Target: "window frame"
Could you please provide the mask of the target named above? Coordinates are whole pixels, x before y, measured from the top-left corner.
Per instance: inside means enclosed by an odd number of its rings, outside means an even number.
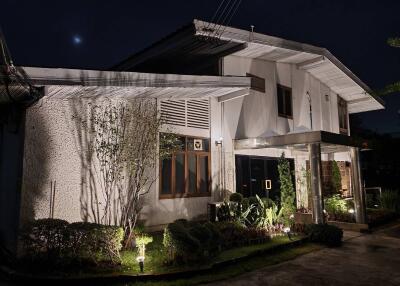
[[[252,74],[250,73],[246,73],[246,76],[249,77],[250,77],[251,81],[251,89],[259,92],[264,93],[266,92],[266,83],[265,78],[260,77]]]
[[[187,135],[175,134],[176,136],[186,138],[184,143],[185,149],[175,152],[171,156],[171,173],[170,184],[171,193],[166,194],[162,192],[163,177],[162,174],[162,159],[159,159],[159,184],[158,182],[159,190],[159,199],[189,198],[192,197],[207,197],[211,196],[211,189],[212,185],[211,176],[211,142],[210,138],[206,137],[194,136]],[[176,154],[184,154],[184,193],[176,193]],[[196,159],[196,189],[194,193],[189,192],[189,159],[189,154],[194,154]],[[208,157],[207,163],[208,171],[207,177],[208,181],[208,188],[207,192],[200,192],[200,184],[201,180],[200,175],[200,157]],[[209,140],[209,144],[208,151],[195,151],[193,150],[189,151],[187,147],[188,141],[189,138],[194,139],[204,139]]]
[[[339,133],[347,135],[348,133],[349,128],[348,115],[348,106],[347,101],[338,95],[337,98],[338,113],[338,117]],[[341,126],[342,121],[344,124],[344,126]]]
[[[287,118],[289,119],[293,119],[293,101],[292,88],[279,84],[277,84],[277,98],[278,116],[281,117]],[[291,100],[290,109],[290,114],[283,113],[279,112],[279,95],[280,97],[279,89],[283,90],[285,92],[290,92],[290,102]],[[283,97],[282,100],[283,108],[282,108],[284,112],[287,112],[286,101],[286,93],[282,93]]]

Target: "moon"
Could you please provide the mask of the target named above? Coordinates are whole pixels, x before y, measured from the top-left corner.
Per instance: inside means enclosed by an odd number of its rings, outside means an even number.
[[[73,38],[73,43],[76,45],[80,45],[82,43],[82,39],[79,35],[75,35]]]

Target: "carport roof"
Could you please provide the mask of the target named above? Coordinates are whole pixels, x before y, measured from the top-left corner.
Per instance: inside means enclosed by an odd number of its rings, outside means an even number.
[[[315,143],[321,143],[321,153],[331,153],[348,151],[349,147],[358,147],[357,142],[352,137],[345,135],[322,131],[309,131],[311,132],[295,133],[275,136],[254,138],[238,139],[234,140],[234,146],[235,150],[250,149],[279,148],[290,148],[297,151],[307,151],[308,144]]]
[[[45,96],[63,99],[75,97],[97,97],[101,96],[116,97],[144,97],[168,99],[181,98],[191,98],[214,97],[221,101],[229,100],[241,96],[247,95],[250,88],[250,78],[244,77],[197,76],[168,74],[160,74],[127,72],[107,71],[63,69],[24,67],[23,70],[32,85],[46,87]]]

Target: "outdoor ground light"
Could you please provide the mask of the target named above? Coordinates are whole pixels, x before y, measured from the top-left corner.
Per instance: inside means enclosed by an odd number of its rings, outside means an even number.
[[[354,214],[355,210],[351,208],[352,209],[350,209],[347,211],[351,214]]]
[[[288,236],[289,240],[291,240],[291,236],[290,227],[287,227],[283,228],[284,233]]]
[[[143,274],[144,270],[144,263],[145,257],[143,256],[138,256],[136,259],[139,264],[140,269],[140,273],[141,271]]]

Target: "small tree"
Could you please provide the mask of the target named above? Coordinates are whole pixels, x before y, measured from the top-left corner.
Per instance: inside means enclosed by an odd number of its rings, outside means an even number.
[[[93,214],[95,222],[111,225],[118,225],[124,228],[126,238],[130,237],[136,224],[142,205],[142,197],[149,192],[157,178],[156,171],[156,164],[159,158],[170,156],[178,146],[176,135],[164,133],[160,136],[160,131],[165,121],[159,114],[156,101],[148,99],[136,99],[124,102],[105,102],[91,107],[89,123],[92,139],[89,143],[89,151],[96,155],[91,157],[98,160],[92,166],[99,169],[95,173],[99,182],[104,204],[101,211],[98,205],[100,204],[98,200],[91,201],[98,206],[91,207],[98,210]]]
[[[340,192],[342,188],[342,180],[341,176],[340,169],[337,162],[335,160],[333,161],[332,162],[332,183],[333,193],[335,194]]]
[[[293,184],[291,170],[289,161],[285,157],[285,153],[282,153],[278,163],[278,169],[280,182],[281,200],[281,207],[282,219],[285,225],[290,225],[290,217],[294,214],[296,210],[295,203],[295,199],[296,197]]]

